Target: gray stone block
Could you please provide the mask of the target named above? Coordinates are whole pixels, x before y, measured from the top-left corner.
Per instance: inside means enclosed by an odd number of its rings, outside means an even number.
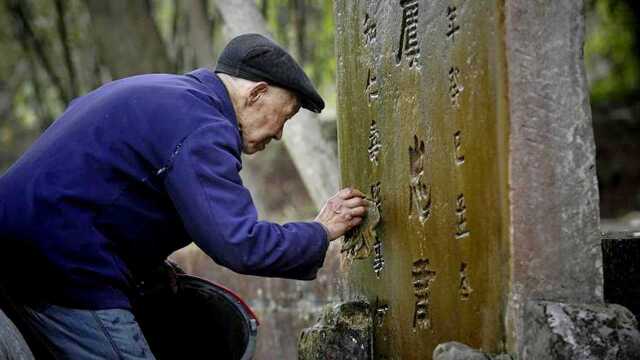
[[[372,359],[371,350],[372,318],[368,303],[358,301],[343,303],[328,307],[321,316],[317,324],[310,328],[304,330],[301,334],[298,345],[298,360],[325,360],[358,359],[367,360]]]
[[[433,360],[490,360],[491,358],[482,352],[472,348],[468,346],[458,342],[449,342],[438,345],[433,352]]]
[[[2,310],[0,310],[0,359],[7,360],[33,360],[34,357],[23,337],[15,326]]]
[[[547,359],[606,360],[611,359],[622,360],[640,359],[640,333],[637,329],[637,323],[632,313],[627,309],[618,305],[601,305],[569,304],[541,301],[533,301],[526,304],[525,319],[526,326],[522,359]]]
[[[491,355],[458,342],[448,342],[446,343],[440,344],[434,349],[433,356],[433,360],[510,360],[514,359],[510,355],[506,354]]]

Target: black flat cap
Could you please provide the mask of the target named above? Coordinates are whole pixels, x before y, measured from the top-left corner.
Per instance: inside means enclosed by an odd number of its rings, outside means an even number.
[[[301,106],[311,111],[319,113],[325,107],[324,102],[312,83],[298,63],[280,46],[262,35],[253,33],[238,36],[230,41],[219,56],[215,72],[224,73],[236,77],[254,81],[264,81],[270,84],[287,89],[297,94],[301,102]]]

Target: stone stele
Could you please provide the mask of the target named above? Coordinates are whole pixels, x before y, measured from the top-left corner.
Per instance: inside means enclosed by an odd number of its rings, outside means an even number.
[[[598,197],[588,89],[583,66],[583,1],[488,0],[484,1],[444,0],[335,0],[340,162],[343,185],[362,189],[380,212],[376,227],[360,237],[370,251],[343,253],[343,300],[365,299],[372,306],[374,358],[428,359],[437,345],[454,340],[489,353],[521,353],[525,331],[524,304],[530,299],[564,302],[598,303],[602,301],[602,281],[598,223]],[[346,238],[350,249],[360,249],[355,238]]]

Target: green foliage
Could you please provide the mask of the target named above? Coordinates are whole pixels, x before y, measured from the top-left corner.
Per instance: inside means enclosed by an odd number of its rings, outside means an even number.
[[[626,2],[614,0],[592,0],[589,4],[587,35],[585,46],[585,60],[591,83],[592,102],[596,103],[622,100],[637,93],[640,89],[640,63],[635,49],[636,43],[634,28],[637,21],[633,16]]]
[[[335,85],[336,63],[334,47],[334,30],[333,7],[332,1],[314,0],[257,0],[257,5],[262,10],[270,31],[279,43],[288,48],[302,64],[307,74],[318,88],[330,107],[335,107]],[[296,16],[302,16],[304,25],[301,32],[296,25]],[[302,49],[297,42],[298,35],[303,37]]]
[[[0,0],[0,54],[0,94],[5,100],[0,102],[2,145],[11,144],[11,134],[21,133],[10,127],[20,127],[25,131],[40,131],[59,115],[70,98],[91,90],[111,78],[98,57],[94,38],[91,33],[92,20],[84,0],[64,0],[64,21],[67,31],[67,39],[62,38],[59,27],[59,14],[53,0]],[[598,103],[623,100],[640,93],[640,61],[637,54],[639,47],[635,27],[637,20],[632,8],[632,0],[587,0],[587,37],[585,47],[585,58],[591,85],[592,101]],[[256,0],[257,7],[262,10],[270,30],[278,42],[286,46],[301,63],[327,102],[329,107],[335,107],[335,85],[336,63],[334,51],[334,24],[332,2],[321,0]],[[180,8],[180,0],[151,0],[153,15],[177,72],[188,71],[193,64],[188,58],[190,43],[184,24],[189,15]],[[214,51],[219,51],[223,45],[220,36],[223,22],[215,8],[215,2],[209,0],[207,17],[212,21],[212,39]],[[15,14],[10,10],[19,5],[25,10],[31,29],[46,59],[38,55],[36,42],[28,37]],[[64,46],[65,41],[71,50],[71,69],[65,60]],[[50,70],[43,67],[43,61],[50,63]],[[75,86],[70,75],[71,70],[75,75]]]
[[[0,92],[0,145],[3,150],[0,154],[0,174],[57,117],[72,98],[83,94],[111,80],[112,74],[108,63],[101,55],[97,43],[102,34],[94,32],[96,19],[92,19],[87,0],[0,0]],[[257,0],[257,5],[263,12],[271,32],[281,44],[288,48],[301,63],[327,102],[328,107],[335,107],[335,83],[334,28],[332,2],[320,0]],[[147,0],[152,20],[157,26],[173,67],[178,72],[188,71],[195,67],[193,53],[195,45],[188,33],[191,19],[181,0]],[[206,17],[211,23],[212,58],[224,47],[222,35],[223,20],[216,9],[214,0],[200,0],[207,9]],[[123,22],[124,15],[112,20],[114,28]],[[62,5],[62,14],[56,5]],[[62,22],[66,31],[60,31]],[[65,45],[69,54],[66,58]]]

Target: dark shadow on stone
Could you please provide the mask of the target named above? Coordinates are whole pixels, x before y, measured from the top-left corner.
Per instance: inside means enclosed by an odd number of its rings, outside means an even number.
[[[640,315],[640,238],[629,232],[620,232],[616,233],[607,233],[602,236],[604,290],[604,298],[607,303],[612,303],[621,305],[627,308],[633,313],[637,319]]]

